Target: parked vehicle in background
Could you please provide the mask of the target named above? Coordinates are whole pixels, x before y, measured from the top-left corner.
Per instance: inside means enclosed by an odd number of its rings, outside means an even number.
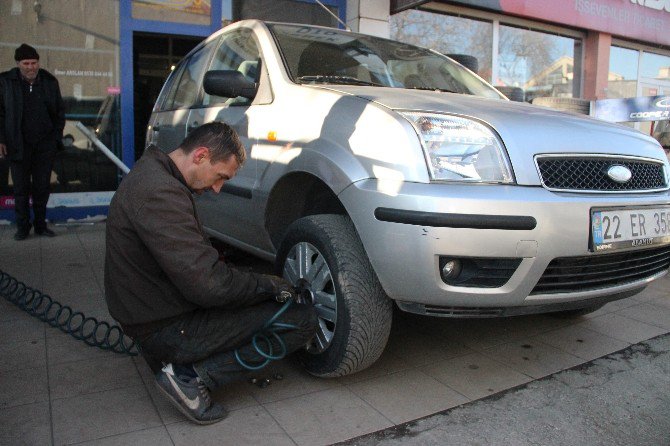
[[[481,78],[437,52],[390,40],[321,27],[250,21],[233,23],[202,42],[176,67],[162,90],[149,123],[147,142],[172,151],[192,128],[214,120],[226,121],[238,131],[249,155],[247,163],[219,194],[205,194],[197,198],[198,211],[210,235],[251,253],[275,261],[279,269],[318,310],[320,328],[315,342],[302,355],[308,371],[317,376],[340,376],[363,369],[379,358],[388,338],[394,305],[407,312],[444,317],[491,317],[546,312],[577,313],[591,311],[612,300],[631,296],[667,272],[670,261],[670,198],[668,192],[670,166],[657,141],[634,130],[585,117],[508,100]]]

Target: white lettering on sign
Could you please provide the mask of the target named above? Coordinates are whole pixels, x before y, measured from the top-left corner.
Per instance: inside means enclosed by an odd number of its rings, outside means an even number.
[[[634,7],[626,9],[616,5],[607,4],[597,0],[575,0],[575,9],[581,16],[590,16],[612,21],[615,21],[627,26],[638,28],[644,28],[661,32],[666,29],[664,19],[659,17],[650,17],[644,14],[645,11]],[[650,0],[629,0],[634,3],[643,6],[647,6]],[[660,0],[665,5],[670,6],[670,0]]]
[[[104,71],[82,70],[66,70],[57,69],[53,72],[57,76],[65,76],[88,77],[112,77],[113,74],[112,71]]]
[[[670,12],[670,0],[630,0],[631,3],[646,7],[651,9],[658,10],[665,10],[666,12]]]

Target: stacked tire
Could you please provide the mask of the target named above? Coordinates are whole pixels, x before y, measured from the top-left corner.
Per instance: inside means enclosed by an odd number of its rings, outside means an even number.
[[[537,97],[532,100],[532,104],[557,109],[563,110],[575,113],[588,115],[590,113],[591,101],[583,99],[577,98],[544,97]]]

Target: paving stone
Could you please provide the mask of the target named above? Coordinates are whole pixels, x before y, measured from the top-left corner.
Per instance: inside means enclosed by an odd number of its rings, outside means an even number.
[[[312,446],[329,444],[348,439],[367,433],[373,432],[392,425],[393,423],[348,389],[340,387],[330,389],[264,405],[271,415],[298,445],[308,445]]]
[[[51,440],[49,402],[38,402],[40,403],[30,404],[0,409],[0,444],[5,445],[17,446],[22,445],[32,446],[37,445],[47,445],[51,444]]]
[[[130,445],[135,446],[152,446],[171,445],[172,441],[165,427],[159,427],[107,437],[81,443],[77,443],[78,446],[126,446]]]
[[[82,442],[160,426],[162,423],[143,385],[77,396],[72,398],[53,400],[52,405],[54,438],[56,445]]]
[[[49,401],[49,394],[47,382],[47,370],[45,365],[40,367],[35,367],[5,371],[0,371],[0,408],[4,409],[15,406],[45,401]]]
[[[539,335],[535,338],[546,344],[557,348],[586,360],[590,360],[601,357],[629,346],[630,344],[624,341],[619,340],[580,326],[570,326]]]
[[[526,339],[484,350],[480,353],[490,358],[502,363],[519,372],[530,376],[534,378],[540,378],[545,376],[574,366],[585,361],[581,358],[567,353],[533,339]]]
[[[670,307],[666,306],[652,304],[656,300],[652,300],[646,303],[627,308],[618,312],[618,314],[649,324],[657,326],[670,331]]]
[[[119,356],[112,358],[98,358],[50,365],[49,376],[51,396],[52,400],[63,398],[68,398],[108,390],[130,387],[135,387],[142,384],[138,371],[130,358]]]
[[[24,340],[6,343],[0,343],[0,371],[5,371],[35,367],[39,367],[46,364],[46,349],[44,340]]]
[[[176,446],[209,445],[220,445],[225,444],[234,445],[275,446],[290,445],[296,445],[284,431],[262,407],[257,406],[238,410],[231,412],[227,418],[215,424],[204,426],[199,426],[189,422],[182,422],[166,426],[171,438]]]
[[[458,357],[438,362],[422,368],[421,370],[463,395],[472,400],[479,399],[509,388],[531,381],[531,377],[506,366],[479,353],[473,353],[468,355]]]
[[[31,317],[14,320],[10,321],[0,322],[0,345],[25,341],[44,341],[45,337],[45,327],[43,322],[31,316]]]
[[[348,386],[350,390],[367,402],[394,423],[398,424],[438,412],[468,402],[469,399],[428,375],[416,369],[409,369],[392,374],[353,384]]]
[[[667,332],[665,329],[629,318],[617,313],[613,313],[589,319],[578,324],[577,326],[586,328],[632,344],[646,340]]]

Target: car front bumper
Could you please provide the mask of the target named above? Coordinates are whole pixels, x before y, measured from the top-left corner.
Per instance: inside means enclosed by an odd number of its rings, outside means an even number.
[[[553,259],[603,255],[590,251],[590,217],[592,209],[618,207],[663,206],[670,204],[670,195],[666,192],[647,194],[581,194],[552,192],[540,187],[526,187],[513,185],[390,183],[371,179],[354,183],[339,195],[354,223],[372,264],[386,293],[407,311],[426,312],[411,304],[434,307],[472,309],[508,309],[498,313],[515,314],[577,308],[628,296],[640,291],[649,283],[667,272],[667,265],[663,271],[612,286],[566,292],[538,293],[532,291]],[[519,265],[504,285],[496,287],[452,286],[443,281],[438,270],[441,257],[521,259]]]

